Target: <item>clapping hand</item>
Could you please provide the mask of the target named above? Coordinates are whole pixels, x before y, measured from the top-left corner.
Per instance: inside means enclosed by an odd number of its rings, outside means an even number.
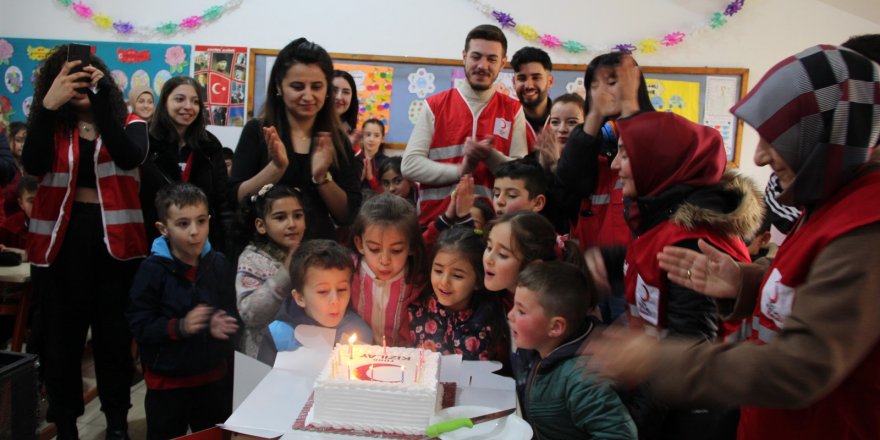
[[[228,340],[230,335],[234,334],[238,329],[237,319],[234,317],[226,314],[225,310],[218,310],[211,316],[210,325],[210,333],[213,338],[223,340]]]
[[[545,129],[537,137],[534,147],[538,154],[538,161],[542,168],[547,171],[551,171],[555,169],[560,157],[561,147],[557,146],[556,143],[555,134],[549,129]]]
[[[658,255],[659,265],[662,270],[666,271],[670,282],[686,287],[710,297],[717,298],[736,298],[740,287],[742,273],[740,267],[732,258],[701,239],[697,244],[702,253],[680,247],[666,246]]]
[[[286,170],[289,163],[289,160],[286,149],[277,132],[276,127],[263,127],[263,132],[264,138],[267,145],[269,157],[272,163],[280,170]]]
[[[445,216],[450,219],[461,219],[470,215],[470,210],[474,204],[474,196],[473,191],[474,181],[472,176],[468,175],[463,175],[450,197],[450,202],[445,212]]]
[[[326,175],[333,161],[335,152],[331,136],[329,132],[318,132],[315,137],[311,154],[311,162],[312,176],[318,180]]]

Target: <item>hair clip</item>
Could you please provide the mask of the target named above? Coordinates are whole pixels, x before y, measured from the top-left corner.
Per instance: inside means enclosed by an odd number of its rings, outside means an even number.
[[[257,194],[252,195],[250,199],[252,203],[255,203],[259,197],[260,198],[265,197],[265,196],[274,186],[274,185],[270,183],[265,185],[259,190]]]

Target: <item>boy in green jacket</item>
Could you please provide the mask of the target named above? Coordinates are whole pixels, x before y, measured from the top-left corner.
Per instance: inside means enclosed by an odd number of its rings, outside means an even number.
[[[636,427],[627,410],[609,383],[579,368],[579,350],[599,323],[589,312],[596,305],[597,293],[585,274],[572,265],[560,262],[546,262],[530,265],[520,274],[515,294],[514,305],[508,315],[513,338],[518,348],[512,359],[518,395],[524,418],[530,423],[537,439],[568,439],[579,438],[602,439],[637,439]]]

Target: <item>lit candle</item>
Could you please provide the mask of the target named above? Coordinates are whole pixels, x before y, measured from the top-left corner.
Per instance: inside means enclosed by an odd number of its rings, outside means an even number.
[[[368,375],[371,381],[374,380],[373,369],[373,364],[371,364],[369,369],[369,373]]]
[[[348,340],[349,346],[350,360],[353,360],[353,344],[356,340],[356,333],[355,333],[351,335],[351,336]]]
[[[383,335],[383,355],[387,355],[387,352],[386,339],[385,335]]]
[[[400,382],[403,383],[404,383],[405,369],[405,367],[403,366],[401,366],[401,378]]]

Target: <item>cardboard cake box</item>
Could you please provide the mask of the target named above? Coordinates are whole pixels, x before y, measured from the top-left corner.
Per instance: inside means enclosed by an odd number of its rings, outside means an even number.
[[[247,371],[259,370],[258,362],[237,353],[236,368],[236,393],[248,395],[244,399],[236,395],[236,403],[241,402],[223,425],[214,429],[221,434],[228,433],[234,440],[236,435],[246,435],[250,438],[277,439],[307,439],[340,438],[363,439],[363,436],[350,436],[293,430],[293,425],[311,394],[315,379],[330,356],[335,335],[335,330],[309,326],[299,326],[296,330],[296,338],[303,343],[303,347],[293,352],[280,352],[274,366],[248,394],[240,391],[240,384],[254,379]],[[441,356],[440,372],[440,382],[455,383],[455,405],[473,405],[503,408],[516,406],[515,384],[513,379],[492,374],[501,367],[498,362],[478,361],[462,361],[460,355]],[[214,440],[228,437],[183,437],[189,440]]]

